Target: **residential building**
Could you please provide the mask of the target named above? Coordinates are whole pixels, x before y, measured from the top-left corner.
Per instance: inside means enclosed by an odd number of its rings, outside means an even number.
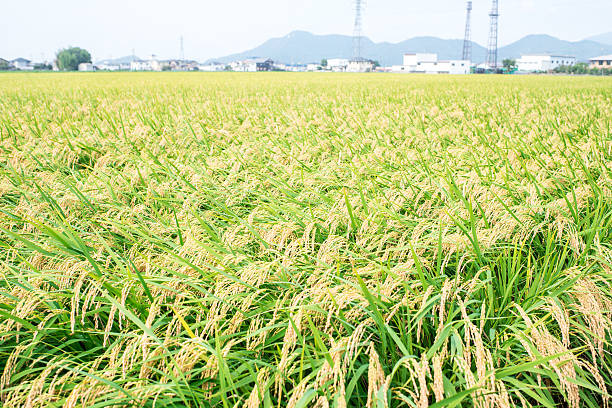
[[[251,72],[272,71],[274,67],[274,63],[271,59],[261,58],[254,58],[241,61],[236,61],[229,63],[230,67],[233,71],[240,72]]]
[[[133,71],[151,71],[153,70],[152,66],[151,61],[141,60],[135,60],[130,63],[130,70]]]
[[[86,63],[80,63],[78,66],[78,71],[85,72],[90,72],[94,71],[94,67],[92,63],[88,62],[84,62]]]
[[[534,54],[532,55],[524,55],[519,59],[517,61],[517,65],[518,71],[525,72],[549,72],[560,66],[572,66],[576,64],[576,58],[572,56],[549,55],[543,54]]]
[[[590,59],[590,68],[595,69],[612,69],[612,55],[604,55],[606,56],[601,56],[593,58]]]
[[[198,69],[199,71],[210,72],[217,72],[224,71],[226,68],[226,64],[221,63],[217,62],[213,62],[205,65],[198,65]]]
[[[152,72],[153,71],[159,71],[157,72],[164,70],[164,67],[169,66],[170,66],[170,62],[168,61],[159,60],[155,58],[153,58],[149,60]]]
[[[16,58],[18,59],[14,59],[10,62],[14,69],[23,70],[32,70],[34,69],[34,65],[31,61],[24,58]]]
[[[306,71],[311,72],[320,71],[324,68],[318,63],[310,63],[306,65]]]
[[[308,66],[307,65],[297,64],[295,65],[288,65],[285,67],[286,71],[293,72],[305,72],[308,70]]]
[[[122,69],[120,64],[119,64],[103,62],[101,63],[96,63],[95,67],[97,70],[108,71],[117,71]],[[130,68],[128,64],[127,69],[129,69]]]
[[[162,71],[165,66],[169,66],[169,62],[165,61],[159,60],[156,55],[151,55],[144,60],[133,60],[130,64],[130,70],[135,71]]]
[[[192,71],[199,70],[199,65],[197,61],[189,60],[170,60],[166,61],[160,61],[162,65],[161,67],[168,66],[170,70],[175,71]]]
[[[362,73],[371,72],[374,70],[374,62],[369,60],[363,59],[353,59],[355,60],[350,60],[346,68],[346,72],[358,73]]]
[[[410,53],[403,56],[403,65],[396,65],[391,68],[391,72],[402,73],[416,73],[464,75],[470,73],[470,61],[464,60],[438,60],[438,55],[433,53]]]
[[[275,61],[273,70],[276,71],[287,71],[288,65],[283,63],[276,62]]]
[[[342,72],[346,71],[349,64],[349,59],[337,58],[327,59],[327,68],[334,72]]]
[[[263,58],[259,58],[257,59],[249,60],[248,63],[249,68],[249,72],[270,71],[272,71],[274,67],[274,62],[270,59]]]

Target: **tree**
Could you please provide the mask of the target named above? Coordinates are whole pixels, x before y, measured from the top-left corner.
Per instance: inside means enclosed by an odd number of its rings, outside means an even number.
[[[7,61],[1,60],[0,60],[0,71],[4,70],[8,70],[12,67],[10,65]]]
[[[328,65],[328,60],[326,59],[322,59],[320,65],[323,67],[327,67]]]
[[[91,57],[90,53],[86,50],[82,49],[78,47],[71,47],[69,48],[60,50],[57,55],[57,64],[59,69],[65,71],[77,71],[80,63],[91,63]]]
[[[502,63],[504,68],[508,71],[510,71],[516,68],[516,60],[512,59],[504,59]]]
[[[42,63],[36,63],[38,64],[34,64],[34,70],[52,70],[52,66],[50,64]]]

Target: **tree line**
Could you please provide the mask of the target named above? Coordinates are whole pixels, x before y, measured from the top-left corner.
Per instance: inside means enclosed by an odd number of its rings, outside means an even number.
[[[612,69],[602,68],[604,69],[594,68],[590,68],[589,64],[585,63],[578,63],[569,67],[565,65],[557,67],[552,71],[555,73],[572,74],[581,75],[612,75]]]
[[[92,63],[91,54],[87,50],[77,47],[67,47],[69,48],[61,49],[56,55],[56,61],[58,69],[62,71],[76,71],[81,63]],[[52,70],[51,64],[39,63],[33,65],[33,70]],[[0,70],[9,70],[13,67],[6,61],[0,60]]]

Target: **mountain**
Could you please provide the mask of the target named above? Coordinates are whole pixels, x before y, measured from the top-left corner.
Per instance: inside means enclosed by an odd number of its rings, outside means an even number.
[[[566,41],[547,35],[529,35],[516,42],[504,47],[499,50],[500,59],[509,58],[517,58],[524,54],[554,54],[574,56],[580,61],[586,61],[590,58],[601,55],[612,53],[612,45],[606,45],[594,41],[586,40],[575,42]]]
[[[380,61],[382,65],[395,65],[402,64],[403,54],[410,52],[415,53],[419,53],[436,52],[440,60],[461,59],[464,41],[457,39],[442,39],[435,37],[417,37],[398,43],[383,43],[373,44],[371,48],[364,50],[364,55],[371,59]],[[478,61],[485,60],[486,56],[486,49],[477,43],[472,42],[472,46],[473,60]],[[391,60],[391,63],[386,63],[382,61]]]
[[[341,35],[316,35],[302,31],[295,31],[283,37],[271,39],[251,50],[210,60],[224,63],[256,57],[266,57],[280,62],[292,64],[302,64],[320,61],[325,58],[351,58],[353,54],[353,40],[351,36]],[[362,40],[362,55],[368,58],[379,61],[382,65],[397,65],[402,63],[403,54],[409,52],[437,52],[440,59],[460,59],[464,40],[446,40],[433,37],[420,37],[397,43],[382,42],[377,44],[365,37]],[[484,60],[486,53],[486,49],[474,42],[473,51],[475,58]]]
[[[612,32],[611,32],[603,34],[594,36],[593,36],[586,39],[587,40],[593,41],[604,44],[608,45],[612,45]]]
[[[133,61],[138,60],[140,59],[136,56],[130,55],[131,56],[118,57],[120,58],[112,59],[108,59],[97,61],[96,64],[118,65],[123,64],[128,64],[132,62]]]
[[[353,54],[353,41],[351,36],[341,35],[317,35],[302,31],[295,31],[283,37],[270,39],[259,46],[247,51],[210,60],[225,63],[233,61],[257,57],[267,57],[279,62],[293,64],[318,62],[325,58],[350,58]],[[424,52],[437,53],[440,60],[460,59],[463,46],[463,39],[442,39],[434,37],[418,37],[397,43],[382,42],[377,44],[364,36],[362,43],[362,56],[379,61],[383,66],[398,65],[402,63],[403,54],[411,52]],[[522,54],[547,53],[576,56],[578,60],[585,61],[592,57],[605,54],[612,54],[612,45],[607,45],[590,40],[585,40],[576,42],[564,41],[548,35],[530,35],[499,49],[499,60],[506,58],[519,58]],[[486,48],[473,42],[473,61],[477,63],[483,62],[486,57]]]

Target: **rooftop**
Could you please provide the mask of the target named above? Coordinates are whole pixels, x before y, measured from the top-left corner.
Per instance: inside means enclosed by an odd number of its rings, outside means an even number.
[[[609,61],[607,60],[612,60],[612,54],[610,55],[601,56],[592,58],[588,59],[591,61],[601,60],[604,60]]]
[[[562,55],[547,53],[537,53],[535,54],[523,54],[522,57],[546,57],[565,58],[577,58],[574,56]]]

